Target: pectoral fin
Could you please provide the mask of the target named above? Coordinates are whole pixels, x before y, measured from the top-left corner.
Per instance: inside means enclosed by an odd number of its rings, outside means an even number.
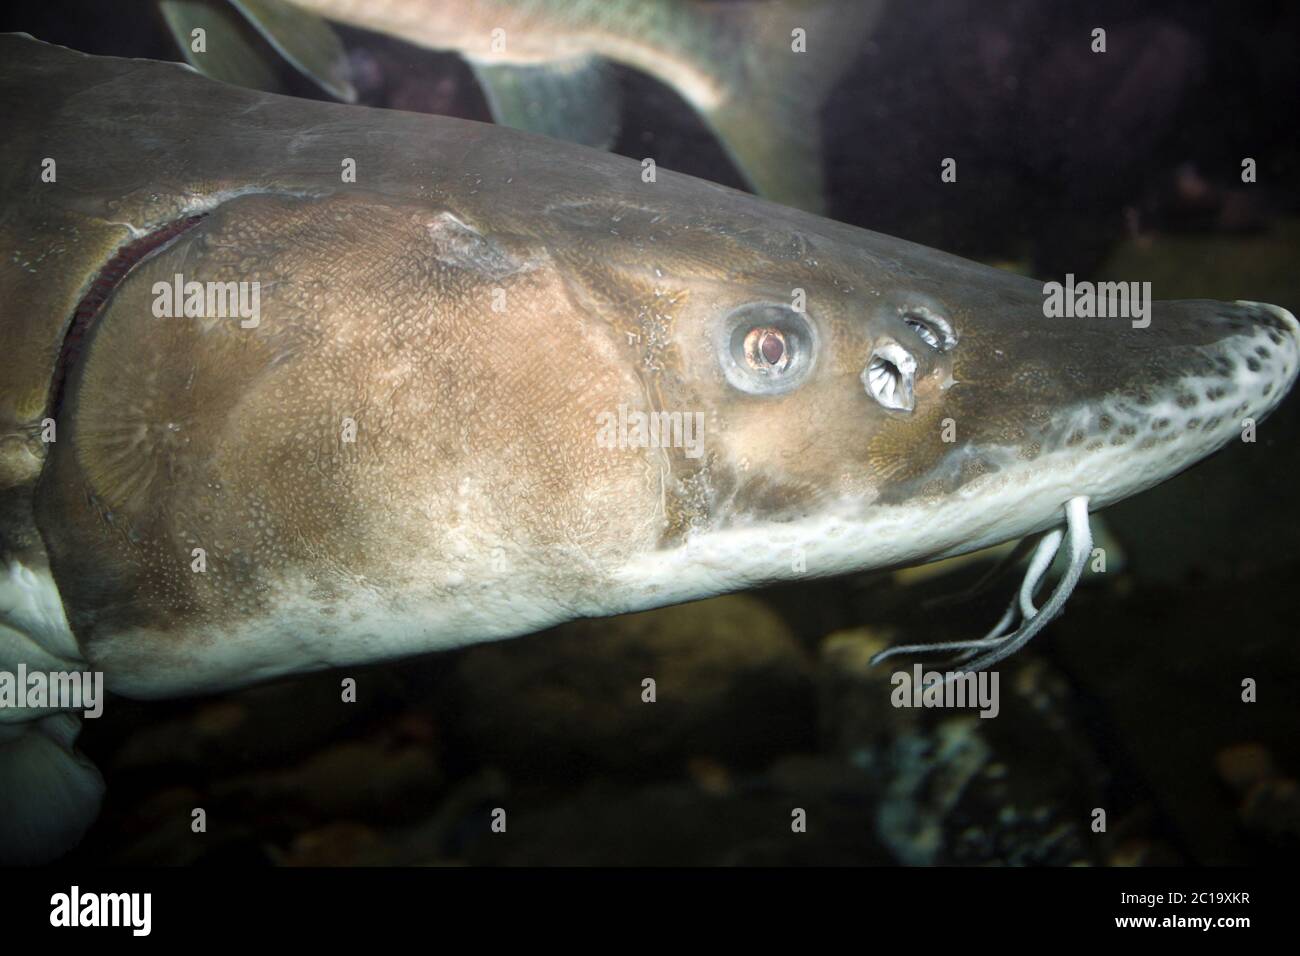
[[[104,792],[104,780],[96,768],[75,749],[74,742],[80,728],[81,718],[61,712],[29,723],[0,725],[0,795],[0,865],[28,865],[50,861],[72,849],[97,817]]]
[[[719,23],[711,32],[719,36],[744,36],[745,68],[738,73],[744,80],[732,83],[720,105],[701,112],[744,176],[761,196],[821,214],[826,207],[822,157],[821,109],[826,96],[861,51],[864,39],[873,29],[881,9],[881,0],[821,0],[808,4],[718,4],[705,7]]]
[[[83,720],[74,712],[61,712],[53,701],[50,706],[6,706],[17,701],[0,702],[0,866],[49,862],[74,847],[97,816],[105,785],[100,773],[74,746]],[[6,567],[0,567],[0,672],[11,682],[22,672],[65,673],[83,671],[86,667],[66,619],[56,587],[41,552],[30,569],[9,555]]]
[[[620,98],[616,75],[605,62],[596,57],[582,57],[553,63],[520,65],[469,61],[484,92],[495,120],[502,125],[603,149],[609,148],[618,132]]]
[[[273,92],[283,89],[277,77],[277,63],[280,58],[337,99],[354,103],[358,96],[350,81],[345,49],[331,26],[324,19],[278,0],[159,0],[163,16],[187,61],[203,74],[228,83]],[[204,49],[195,51],[195,29],[205,30]]]
[[[281,0],[233,0],[234,5],[262,35],[293,67],[340,100],[355,103],[357,94],[350,81],[347,57],[342,43],[335,31],[324,19]]]
[[[209,78],[235,85],[271,92],[283,92],[283,87],[278,78],[275,61],[248,24],[228,3],[209,0],[160,0],[159,8],[186,61],[198,71]]]

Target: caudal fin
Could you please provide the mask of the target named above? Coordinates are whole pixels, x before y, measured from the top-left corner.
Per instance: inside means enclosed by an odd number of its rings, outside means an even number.
[[[805,3],[790,0],[759,4],[716,4],[704,8],[719,21],[716,32],[740,63],[718,106],[700,111],[745,177],[760,196],[815,212],[825,212],[825,196],[822,151],[821,108],[828,93],[860,52],[883,7],[883,0],[827,0]]]
[[[73,748],[82,723],[80,716],[51,707],[37,708],[18,706],[17,685],[19,673],[79,672],[85,669],[48,569],[38,565],[37,571],[12,559],[0,565],[0,681],[7,683],[6,695],[0,695],[0,865],[31,864],[54,860],[75,846],[98,815],[105,782],[94,766]]]

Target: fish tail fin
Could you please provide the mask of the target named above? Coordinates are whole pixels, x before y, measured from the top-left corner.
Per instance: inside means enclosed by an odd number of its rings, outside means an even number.
[[[73,848],[98,816],[105,784],[99,772],[74,746],[81,727],[80,715],[51,708],[20,708],[0,705],[0,865],[24,865],[51,861]],[[0,568],[0,672],[16,685],[19,670],[50,672],[80,671],[85,668],[47,569],[37,573],[13,561]]]
[[[861,51],[865,39],[878,20],[884,0],[822,0],[806,3],[779,0],[762,4],[720,4],[703,7],[705,14],[722,20],[715,33],[731,52],[729,58],[739,62],[716,105],[700,110],[744,176],[761,196],[821,214],[825,207],[820,113],[824,100]]]

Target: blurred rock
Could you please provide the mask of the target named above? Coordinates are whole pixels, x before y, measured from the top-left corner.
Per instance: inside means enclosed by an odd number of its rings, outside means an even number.
[[[293,807],[315,819],[343,818],[384,820],[418,818],[427,812],[444,779],[431,748],[423,744],[408,744],[381,738],[347,741],[319,751],[299,765],[283,770],[245,775],[218,782],[213,786],[214,798],[251,812],[260,806]]]
[[[1272,756],[1266,747],[1253,743],[1243,743],[1224,748],[1218,752],[1215,759],[1216,767],[1220,776],[1229,787],[1239,795],[1247,793],[1253,786],[1275,777],[1277,772]]]
[[[530,803],[511,797],[504,805],[509,812],[507,832],[490,834],[487,814],[482,814],[466,850],[466,861],[472,864],[549,865],[837,865],[889,863],[889,857],[868,826],[869,807],[861,801],[832,800],[822,795],[776,788],[756,778],[742,782],[730,796],[715,797],[688,783],[641,786],[589,785],[547,803]],[[807,832],[795,832],[792,825],[794,810],[804,811]]]
[[[297,834],[287,852],[276,854],[277,863],[287,866],[332,866],[375,865],[387,862],[390,852],[377,832],[371,828],[360,824],[341,822]]]
[[[482,761],[532,776],[567,776],[580,767],[635,774],[680,773],[692,758],[709,758],[728,766],[756,766],[784,752],[806,748],[813,736],[814,698],[810,665],[782,619],[756,597],[734,595],[650,612],[571,624],[525,640],[472,647],[460,659],[452,691],[458,731]],[[646,679],[654,680],[655,703],[642,701]]]
[[[1286,851],[1285,858],[1290,859],[1295,850],[1300,847],[1300,784],[1291,779],[1263,780],[1251,788],[1240,808],[1240,817],[1244,826],[1255,836],[1272,845],[1275,850]]]
[[[1242,798],[1237,812],[1242,825],[1256,839],[1274,851],[1291,852],[1300,847],[1300,783],[1280,774],[1271,752],[1266,746],[1256,743],[1243,743],[1224,748],[1216,755],[1216,764],[1220,777]]]
[[[128,705],[142,723],[112,758],[117,769],[134,773],[160,771],[175,779],[189,775],[247,771],[251,767],[280,766],[302,754],[338,738],[341,733],[359,731],[389,708],[399,706],[393,695],[394,679],[381,668],[370,667],[318,674],[169,706]],[[358,680],[357,702],[343,703],[340,684],[345,676]]]
[[[1120,867],[1187,866],[1187,861],[1164,844],[1146,839],[1134,839],[1119,843],[1106,860],[1106,865]]]

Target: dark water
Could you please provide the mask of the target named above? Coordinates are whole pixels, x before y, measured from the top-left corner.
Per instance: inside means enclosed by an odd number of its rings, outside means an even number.
[[[999,719],[890,708],[885,673],[864,666],[881,642],[967,637],[996,620],[1011,582],[960,605],[933,608],[926,600],[964,587],[982,570],[970,563],[943,577],[863,576],[789,586],[626,618],[580,623],[525,639],[348,672],[360,682],[358,703],[340,706],[337,672],[197,701],[149,704],[114,699],[111,719],[89,724],[82,743],[109,782],[104,817],[73,857],[81,862],[330,863],[1250,863],[1290,861],[1300,839],[1300,655],[1295,650],[1300,542],[1293,478],[1300,466],[1300,407],[1293,396],[1262,426],[1257,443],[1233,445],[1188,473],[1104,513],[1124,562],[1080,588],[1064,617],[1006,666]],[[1160,298],[1254,299],[1300,311],[1300,75],[1300,7],[1287,3],[1049,3],[1009,2],[891,3],[877,32],[823,109],[832,217],[1036,275],[1153,280]],[[483,97],[460,59],[347,30],[366,103],[488,119]],[[616,150],[735,186],[742,181],[703,125],[671,90],[625,70],[625,117]],[[152,5],[11,3],[2,25],[90,53],[176,58]],[[672,689],[651,710],[639,698],[646,673]],[[490,835],[489,812],[510,807],[510,840]],[[959,184],[939,183],[937,160],[960,156]],[[1099,24],[1108,30],[1109,53],[1089,54],[1086,37]],[[202,840],[188,830],[194,805],[213,821]],[[1258,183],[1240,181],[1243,156],[1258,161]],[[807,811],[807,833],[791,833],[792,808]],[[1258,682],[1258,702],[1242,702],[1242,680]]]

